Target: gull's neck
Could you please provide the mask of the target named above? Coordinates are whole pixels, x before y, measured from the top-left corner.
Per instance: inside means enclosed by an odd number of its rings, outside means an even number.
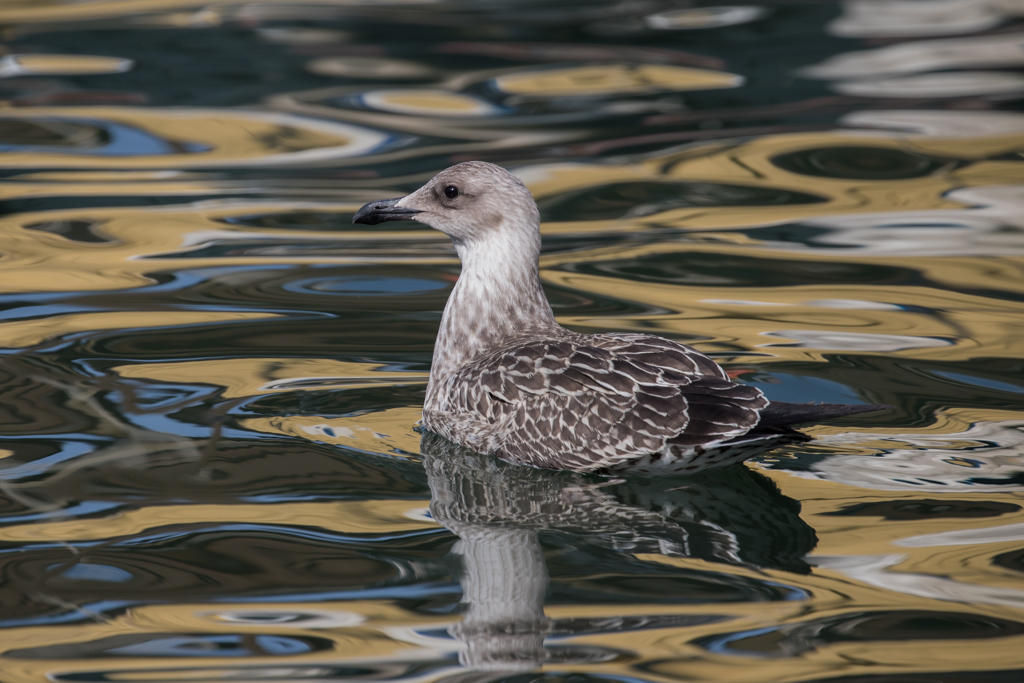
[[[436,341],[424,408],[430,408],[439,398],[436,394],[442,379],[477,357],[498,349],[506,342],[516,337],[560,331],[541,285],[538,273],[540,238],[537,231],[495,230],[486,236],[471,242],[456,241],[455,245],[462,264],[461,274],[446,304]]]

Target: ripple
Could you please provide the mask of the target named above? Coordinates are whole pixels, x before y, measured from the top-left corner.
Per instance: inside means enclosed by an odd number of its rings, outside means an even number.
[[[34,346],[48,340],[55,340],[86,331],[107,330],[123,330],[127,328],[166,328],[216,322],[224,323],[277,317],[269,313],[178,311],[165,311],[157,313],[142,311],[110,311],[101,312],[77,313],[34,318],[26,320],[0,323],[0,348],[20,348]]]
[[[844,125],[855,127],[884,128],[900,131],[907,131],[915,135],[948,138],[1017,135],[1024,129],[1024,114],[1012,112],[988,111],[954,111],[903,109],[899,110],[869,110],[853,112],[845,115],[841,119]]]
[[[578,254],[562,268],[570,272],[617,278],[634,283],[651,283],[721,287],[721,298],[699,297],[702,303],[744,306],[778,306],[779,302],[756,299],[749,295],[744,298],[726,298],[730,291],[724,287],[749,285],[758,282],[771,282],[777,287],[802,284],[812,280],[818,285],[839,284],[870,278],[873,282],[895,282],[910,276],[910,272],[891,267],[836,263],[824,270],[818,261],[788,258],[783,269],[777,261],[742,255],[735,250],[687,254],[685,247],[670,248],[666,245],[659,245],[653,249],[636,249],[624,255],[612,253],[603,258],[586,260]],[[831,301],[804,299],[799,302],[804,305],[816,304],[823,307],[859,309],[872,308],[891,309],[891,305],[869,301],[856,304],[849,300],[837,299]]]
[[[772,158],[772,163],[790,172],[819,177],[874,180],[891,180],[924,177],[950,165],[950,161],[906,150],[891,148],[849,146],[808,149],[785,153]]]
[[[966,424],[956,411],[948,411],[931,429],[917,433],[901,433],[897,430],[873,433],[869,431],[823,435],[818,438],[822,447],[839,446],[846,449],[846,456],[835,458],[826,458],[813,464],[808,475],[875,490],[909,490],[935,492],[999,492],[1019,486],[1020,470],[1019,455],[1024,439],[1024,422],[1016,415],[998,420],[998,411],[992,411],[989,419],[976,419]],[[854,449],[861,450],[864,454],[854,454]]]
[[[680,30],[709,29],[742,24],[758,20],[767,14],[767,10],[763,7],[753,6],[714,6],[710,7],[669,10],[645,16],[644,21],[648,27],[659,30]]]
[[[843,94],[865,97],[918,98],[925,97],[950,98],[977,95],[1007,95],[1020,93],[1024,86],[1024,76],[1014,73],[991,71],[956,71],[952,72],[931,73],[889,78],[875,78],[838,82],[831,87]]]
[[[1024,623],[991,617],[982,617],[972,613],[913,611],[853,612],[830,618],[824,617],[775,629],[758,629],[750,633],[717,634],[713,637],[699,639],[696,643],[718,654],[728,653],[762,657],[791,657],[823,647],[845,642],[937,640],[1004,638],[1021,635],[1024,631]]]
[[[266,625],[285,624],[293,627],[308,628],[340,628],[358,626],[366,621],[365,615],[334,609],[311,609],[299,611],[293,608],[268,605],[259,609],[251,609],[219,610],[205,615],[218,622],[241,625]]]
[[[939,2],[891,2],[875,0],[847,0],[842,3],[843,14],[828,25],[829,31],[837,36],[882,38],[928,36],[967,33],[981,31],[997,26],[1013,15],[1009,4],[987,0],[946,0]]]
[[[234,358],[208,361],[199,360],[170,363],[148,363],[116,367],[112,370],[123,377],[218,385],[224,388],[223,396],[230,398],[250,396],[292,390],[311,379],[317,379],[317,387],[357,388],[381,382],[392,384],[411,380],[422,381],[422,373],[388,370],[381,364],[344,362],[312,358]]]
[[[320,637],[262,634],[168,634],[142,633],[111,636],[97,640],[28,648],[18,648],[7,650],[4,655],[13,659],[35,659],[68,660],[102,657],[127,657],[138,658],[292,656],[330,650],[334,644],[332,640]]]
[[[812,67],[802,70],[802,75],[822,79],[875,78],[885,75],[911,74],[929,71],[975,68],[1011,67],[1024,65],[1024,33],[1016,33],[941,40],[903,43],[872,50],[840,54]],[[952,83],[959,82],[955,77]]]
[[[62,75],[75,76],[80,75],[124,73],[132,68],[134,62],[130,59],[85,55],[27,54],[9,54],[0,59],[0,78],[24,76],[53,75]]]
[[[990,186],[954,190],[948,194],[948,199],[965,204],[970,208],[923,211],[868,212],[817,217],[806,221],[808,225],[829,228],[829,232],[813,236],[813,243],[851,248],[860,253],[884,256],[908,255],[917,258],[941,256],[1013,256],[1024,252],[1024,245],[1019,235],[1024,229],[1023,215],[1024,195],[1018,186]],[[981,276],[981,270],[996,267],[993,263],[979,264],[968,268],[976,271],[976,276],[962,278],[979,282],[988,280],[991,291],[1000,289],[995,280]],[[1002,276],[997,279],[1011,286],[1012,280]],[[952,264],[943,264],[946,271]]]
[[[98,547],[94,544],[80,544],[90,556],[90,564],[110,564],[131,575],[129,579],[113,582],[93,581],[73,569],[79,562],[69,558],[66,545],[25,543],[16,557],[6,561],[6,576],[31,590],[57,594],[70,603],[113,599],[138,603],[216,599],[226,585],[233,585],[235,600],[243,596],[321,594],[357,595],[376,589],[399,598],[410,584],[436,575],[441,566],[430,567],[420,559],[401,559],[399,549],[363,542],[314,529],[267,524],[217,524],[211,521],[198,528],[170,527]],[[440,551],[424,549],[427,557]]]
[[[272,229],[276,231],[290,230],[313,231],[337,231],[342,220],[338,214],[328,210],[318,210],[313,207],[305,207],[292,210],[277,208],[259,212],[222,216],[219,220],[228,225]],[[379,229],[388,230],[389,226],[385,224]]]
[[[564,192],[554,197],[542,199],[539,205],[545,217],[554,220],[580,221],[643,217],[681,208],[715,206],[789,205],[822,202],[824,198],[809,194],[779,189],[750,186],[694,182],[622,182],[611,184],[591,186],[574,192]]]
[[[62,236],[72,241],[86,243],[109,243],[113,241],[98,233],[98,229],[102,222],[97,220],[72,220],[57,220],[26,224],[24,229],[36,230]]]
[[[303,26],[263,26],[257,30],[261,37],[272,43],[307,46],[314,45],[327,45],[350,41],[352,37],[351,33],[337,29]],[[259,6],[243,6],[237,12],[237,17],[241,19],[253,19],[262,12],[269,13],[278,8],[269,5]]]
[[[312,73],[324,76],[372,80],[416,80],[429,78],[438,74],[420,62],[381,57],[340,56],[342,57],[322,57],[310,61],[307,67]],[[379,95],[388,91],[377,91]]]
[[[317,294],[344,294],[364,296],[389,296],[441,289],[447,289],[449,283],[405,277],[366,277],[351,276],[335,278],[312,278],[292,282],[285,286],[286,291]]]
[[[809,347],[825,351],[849,350],[877,352],[952,346],[956,343],[950,339],[886,334],[843,332],[828,330],[791,329],[767,331],[763,333],[765,336],[780,337],[788,341],[783,344]],[[770,347],[776,345],[775,343],[764,344]]]
[[[1024,573],[1024,549],[1021,549],[998,554],[993,557],[992,561],[995,566],[1002,567],[1018,572]]]
[[[56,108],[26,107],[0,114],[0,137],[7,129],[8,144],[0,149],[0,167],[105,168],[194,168],[258,164],[294,164],[360,156],[378,148],[389,139],[385,134],[348,124],[310,119],[287,114],[203,109],[138,109],[103,107],[85,108],[66,107]],[[38,130],[36,143],[26,142],[20,130],[27,126]]]
[[[976,387],[982,387],[1000,392],[1005,392],[1017,394],[1024,394],[1024,387],[1017,383],[995,379],[976,376],[971,374],[946,371],[938,371],[934,373],[939,377],[961,384]]]
[[[744,82],[741,76],[715,71],[669,65],[647,64],[612,64],[564,67],[533,71],[519,71],[496,77],[493,82],[496,89],[505,94],[534,97],[577,96],[589,96],[666,91],[681,91],[714,88],[733,88]]]
[[[965,576],[953,578],[920,571],[892,571],[904,558],[900,555],[862,556],[844,557],[818,557],[817,564],[822,568],[843,574],[859,582],[878,586],[890,591],[938,600],[1019,608],[1024,602],[1024,591],[1015,585],[1005,586],[977,583]],[[998,657],[1002,651],[995,650],[992,657]]]
[[[451,117],[491,117],[501,113],[501,109],[483,100],[466,95],[437,89],[396,89],[365,92],[361,96],[362,101],[368,108],[408,115],[417,115]]]
[[[438,82],[432,86],[403,87],[363,90],[349,86],[308,91],[280,97],[275,101],[288,108],[320,115],[327,111],[371,125],[381,125],[381,119],[365,116],[370,111],[397,117],[386,121],[389,129],[423,136],[425,140],[406,140],[404,144],[422,144],[442,134],[458,139],[479,140],[479,131],[491,126],[501,126],[501,146],[512,144],[508,139],[509,131],[502,126],[566,122],[627,115],[664,106],[646,103],[643,97],[672,92],[739,87],[742,77],[720,71],[672,64],[641,63],[581,64],[552,64],[531,68],[503,68],[472,71]],[[550,127],[545,130],[519,131],[518,135],[525,143],[578,137],[579,133]],[[460,43],[446,46],[449,51],[481,52],[473,44]],[[474,132],[456,127],[456,123],[471,123]],[[619,57],[614,50],[607,50],[609,60]],[[434,126],[424,126],[427,121],[434,122]],[[630,100],[617,100],[626,95]]]
[[[100,148],[111,140],[111,136],[102,124],[78,121],[74,122],[51,119],[22,120],[9,118],[0,118],[0,152],[7,152],[21,148],[62,148],[67,150]]]
[[[1018,523],[999,526],[992,526],[982,529],[960,530],[948,531],[909,537],[897,540],[896,544],[905,547],[925,547],[959,545],[969,545],[1000,542],[1008,542],[1018,543],[1024,539],[1024,523]]]
[[[828,512],[823,514],[834,516],[859,516],[880,517],[884,519],[905,521],[941,518],[954,518],[969,519],[995,517],[1020,511],[1022,506],[997,501],[913,498],[915,499],[897,499],[878,502],[852,504],[834,512]]]

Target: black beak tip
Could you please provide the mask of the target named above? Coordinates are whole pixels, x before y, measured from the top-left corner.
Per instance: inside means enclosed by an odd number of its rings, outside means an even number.
[[[401,198],[372,201],[361,207],[353,216],[352,222],[373,225],[388,221],[407,220],[420,211],[394,206]]]

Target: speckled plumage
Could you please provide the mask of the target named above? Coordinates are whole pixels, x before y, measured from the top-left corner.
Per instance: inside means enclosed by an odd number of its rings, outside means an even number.
[[[483,162],[466,162],[446,169],[407,197],[366,204],[353,219],[360,222],[406,219],[422,222],[451,236],[463,265],[462,272],[446,306],[438,334],[424,405],[423,424],[427,429],[465,447],[518,463],[557,469],[688,473],[740,461],[782,440],[800,437],[793,430],[757,428],[769,402],[757,388],[732,381],[714,361],[690,347],[653,335],[616,333],[582,335],[557,324],[537,276],[540,247],[539,212],[527,188],[503,168]]]
[[[457,443],[510,460],[542,467],[581,470],[627,467],[648,455],[646,466],[655,470],[658,459],[673,469],[673,461],[688,462],[698,448],[745,433],[758,423],[758,411],[768,404],[758,389],[732,382],[709,358],[667,340],[642,334],[608,334],[584,335],[553,329],[543,336],[533,334],[505,339],[492,350],[437,378],[433,401],[424,411],[425,427]]]

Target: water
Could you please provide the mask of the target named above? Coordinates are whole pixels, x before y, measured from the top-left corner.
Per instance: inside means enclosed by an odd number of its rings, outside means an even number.
[[[0,65],[0,299],[0,556],[0,668],[3,681],[504,680],[962,682],[1024,680],[1024,269],[1023,8],[1010,0],[771,2],[742,6],[660,2],[347,3],[9,0],[0,7],[5,43]],[[651,331],[698,346],[777,400],[886,403],[893,410],[811,428],[815,442],[782,448],[741,468],[690,479],[620,482],[515,468],[451,448],[414,432],[439,313],[459,267],[444,237],[411,223],[353,227],[349,218],[362,202],[407,192],[450,163],[474,157],[508,165],[528,182],[544,213],[542,276],[560,321],[579,330]]]

